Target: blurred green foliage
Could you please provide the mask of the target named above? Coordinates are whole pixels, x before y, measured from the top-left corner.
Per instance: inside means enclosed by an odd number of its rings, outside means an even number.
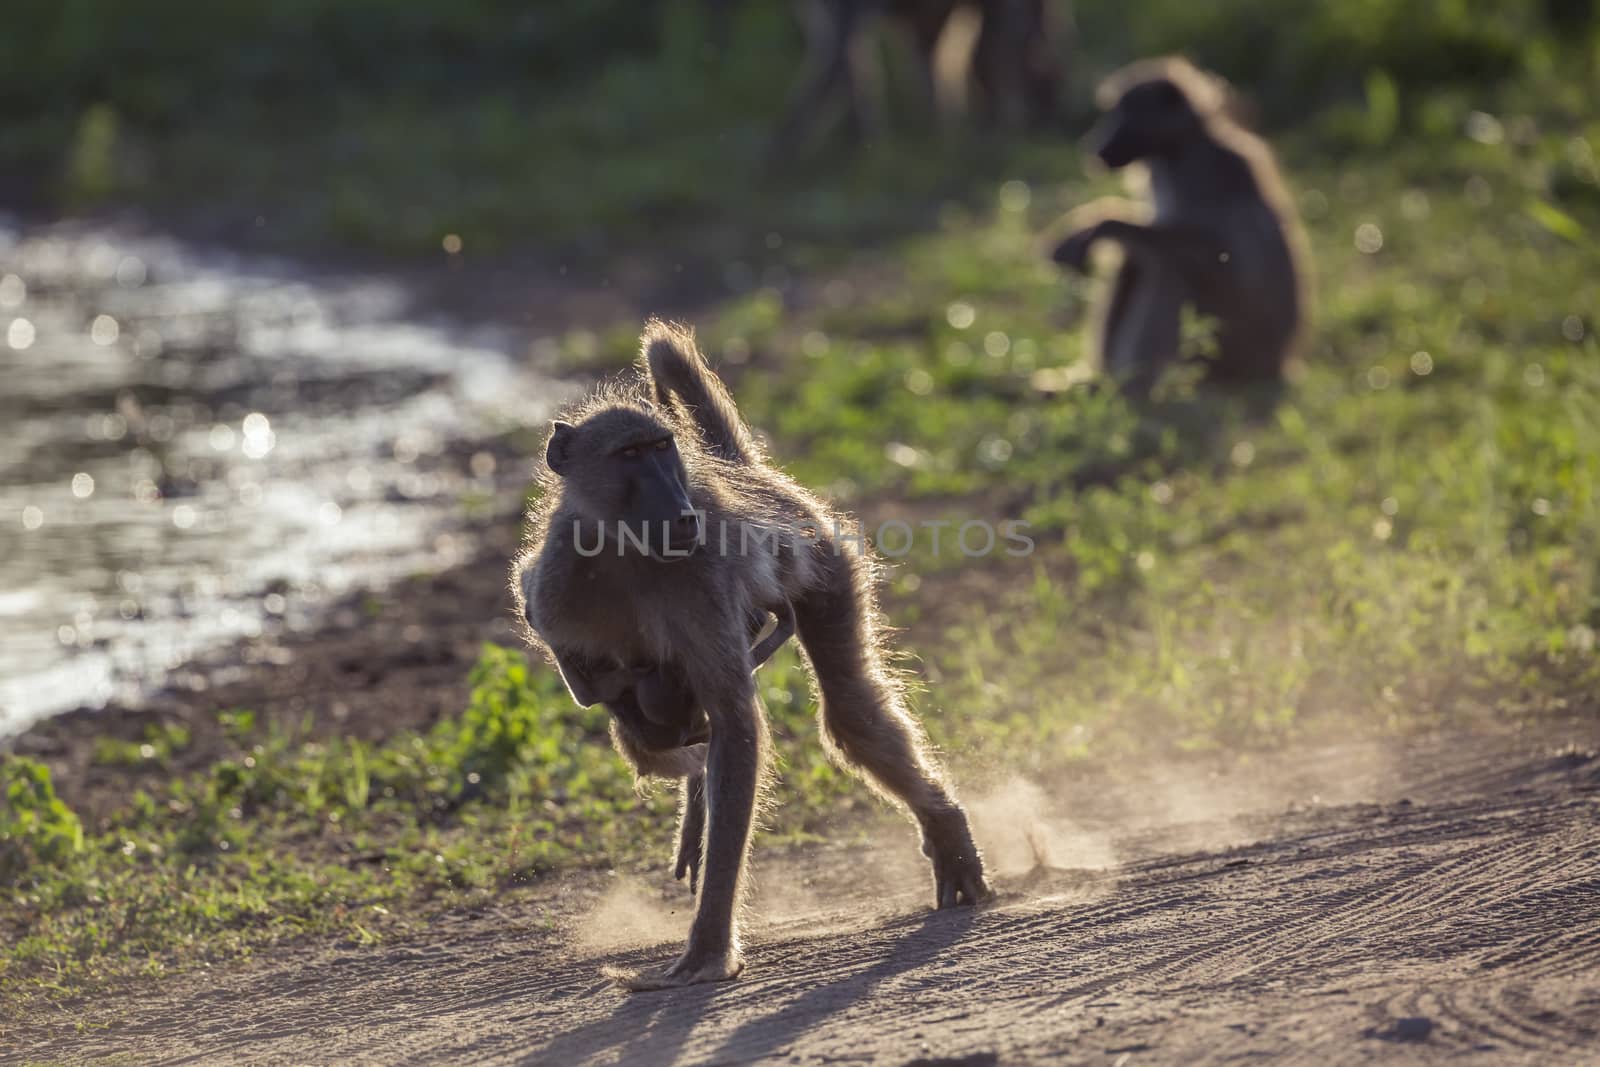
[[[900,78],[892,143],[853,155],[824,151],[768,173],[759,167],[766,138],[805,53],[790,3],[733,3],[728,25],[715,27],[702,0],[538,4],[294,0],[281,4],[210,5],[181,0],[132,5],[105,0],[16,0],[0,43],[0,160],[46,204],[74,208],[113,199],[238,228],[291,247],[345,245],[409,254],[438,253],[444,234],[459,235],[468,256],[519,249],[595,263],[647,247],[665,271],[715,287],[758,267],[769,234],[781,234],[789,267],[926,226],[940,201],[969,195],[1005,172],[1066,178],[1077,166],[1055,131],[1016,143],[975,136],[930,139]],[[1379,145],[1398,133],[1454,130],[1475,100],[1508,83],[1535,86],[1527,105],[1536,110],[1582,106],[1570,83],[1597,70],[1594,29],[1552,28],[1548,0],[1293,0],[1229,0],[1213,5],[1151,0],[1134,11],[1108,0],[1077,0],[1077,50],[1069,63],[1070,136],[1085,120],[1094,79],[1137,55],[1181,50],[1232,79],[1269,127],[1303,127],[1309,120],[1358,145]]]
[[[174,723],[154,723],[145,727],[143,741],[124,741],[104,736],[96,738],[94,756],[95,764],[114,766],[136,766],[146,761],[163,762],[174,753],[187,748],[191,740],[191,732],[186,726]]]
[[[801,52],[799,31],[783,4],[730,5],[731,27],[713,27],[703,0],[591,0],[582,4],[527,3],[510,0],[288,0],[222,5],[190,0],[11,0],[0,48],[0,116],[28,119],[52,112],[74,117],[90,105],[105,104],[134,124],[163,127],[201,120],[223,107],[254,100],[289,118],[321,118],[329,104],[354,95],[423,94],[450,99],[476,97],[511,85],[550,95],[590,81],[625,60],[656,58],[708,67],[722,61],[715,48],[756,53],[766,81],[784,82]],[[1361,89],[1366,70],[1385,70],[1405,89],[1444,83],[1482,83],[1523,71],[1584,34],[1550,24],[1555,4],[1534,0],[1230,0],[1200,6],[1183,0],[1146,0],[1135,9],[1105,0],[1076,0],[1070,7],[1090,66],[1134,55],[1183,52],[1264,94],[1269,108],[1307,105],[1309,95]]]
[[[1539,0],[1221,0],[1203,5],[1176,0],[1145,0],[1134,13],[1126,6],[1080,1],[1078,8],[1088,39],[1125,41],[1128,54],[1184,53],[1253,93],[1269,119],[1290,122],[1333,99],[1361,94],[1369,71],[1383,71],[1401,92],[1445,85],[1486,85],[1525,71],[1529,64],[1543,63],[1556,46],[1556,35]]]
[[[8,879],[35,867],[52,868],[84,849],[84,835],[80,820],[56,795],[49,769],[33,759],[6,757],[0,758],[0,796],[5,802],[0,808],[0,879]]]
[[[95,104],[106,105],[135,125],[165,128],[200,121],[222,109],[255,99],[285,117],[306,119],[347,94],[414,93],[452,97],[476,95],[489,85],[525,82],[549,92],[592,73],[597,65],[654,47],[659,37],[657,3],[595,0],[572,4],[483,0],[282,0],[221,4],[185,0],[9,0],[6,12],[7,33],[0,37],[0,114],[12,120],[53,113],[70,117]]]
[[[75,133],[66,168],[64,197],[71,206],[90,207],[107,198],[117,190],[116,159],[118,124],[117,114],[108,103],[96,103],[84,110]]]

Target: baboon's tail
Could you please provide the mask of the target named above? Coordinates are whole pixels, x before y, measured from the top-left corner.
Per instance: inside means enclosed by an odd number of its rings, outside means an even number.
[[[685,412],[701,430],[708,448],[714,454],[732,462],[749,464],[759,461],[759,448],[742,419],[731,396],[722,382],[706,364],[695,344],[692,333],[684,327],[653,319],[646,326],[641,339],[642,354],[653,384],[657,403],[666,408]]]

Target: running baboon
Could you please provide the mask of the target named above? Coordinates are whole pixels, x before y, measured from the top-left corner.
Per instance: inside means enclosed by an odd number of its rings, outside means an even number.
[[[905,707],[901,686],[885,663],[874,595],[876,570],[868,555],[841,534],[841,519],[767,462],[721,382],[705,365],[687,330],[652,321],[641,339],[644,376],[637,386],[602,391],[554,426],[547,448],[545,494],[530,518],[530,540],[514,567],[514,585],[525,618],[580,702],[594,702],[596,664],[651,664],[651,682],[685,690],[667,704],[704,709],[706,730],[668,738],[676,747],[624,751],[641,774],[687,779],[677,872],[700,855],[698,818],[704,817],[703,869],[697,910],[684,954],[667,968],[627,979],[630,989],[654,988],[731,978],[743,967],[735,923],[754,812],[768,761],[766,723],[752,677],[751,622],[764,613],[789,611],[820,696],[822,726],[834,754],[861,772],[884,794],[908,807],[922,829],[923,850],[932,860],[938,906],[978,902],[989,893],[968,822]],[[704,773],[703,795],[694,780]]]
[[[1056,263],[1086,272],[1091,247],[1101,240],[1119,246],[1123,260],[1099,311],[1099,354],[1103,369],[1133,394],[1146,394],[1165,367],[1180,355],[1181,310],[1185,305],[1215,320],[1215,352],[1210,354],[1209,378],[1237,382],[1279,379],[1301,339],[1305,305],[1303,239],[1296,214],[1267,145],[1226,116],[1220,84],[1180,58],[1139,61],[1110,77],[1099,88],[1098,99],[1106,114],[1086,139],[1086,148],[1113,170],[1141,162],[1148,173],[1150,207],[1108,197],[1072,212],[1063,223],[1068,234],[1053,250]]]
[[[795,151],[820,128],[832,105],[842,105],[846,131],[857,141],[881,128],[879,73],[870,30],[883,18],[904,27],[913,42],[919,74],[931,110],[954,96],[965,97],[969,80],[977,90],[985,119],[1014,129],[1025,123],[1044,126],[1057,120],[1062,80],[1061,41],[1065,20],[1054,17],[1051,0],[811,0],[802,8],[808,40],[807,68],[795,86],[769,147],[769,158],[781,158]],[[975,41],[953,70],[941,71],[937,59],[941,40],[959,10],[973,10],[981,24]]]

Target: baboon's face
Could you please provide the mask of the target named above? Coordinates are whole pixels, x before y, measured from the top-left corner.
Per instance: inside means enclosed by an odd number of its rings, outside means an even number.
[[[608,526],[624,524],[658,557],[666,550],[682,554],[698,544],[703,529],[688,490],[690,479],[670,425],[641,411],[615,407],[596,413],[577,425],[556,422],[547,449],[547,464],[563,480],[567,498],[587,516]]]
[[[1179,86],[1166,77],[1136,84],[1126,91],[1085,138],[1085,149],[1097,155],[1109,168],[1120,168],[1137,161],[1174,153],[1195,136],[1201,124],[1187,96]]]

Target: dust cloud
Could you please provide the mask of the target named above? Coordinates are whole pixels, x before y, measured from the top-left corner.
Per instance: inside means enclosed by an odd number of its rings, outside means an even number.
[[[1063,869],[1108,869],[1118,861],[1107,835],[1082,829],[1051,809],[1050,798],[1040,785],[1018,776],[979,796],[968,804],[974,835],[993,874],[1000,876],[1023,874],[1040,867]]]
[[[1388,741],[1364,738],[1322,748],[1317,760],[1290,759],[1266,753],[1229,753],[1115,768],[1100,767],[1042,782],[1014,775],[975,793],[969,805],[976,839],[995,875],[1020,875],[1039,868],[1107,870],[1152,855],[1228,849],[1256,842],[1262,835],[1262,820],[1319,807],[1393,799],[1395,781],[1423,768],[1398,765]]]
[[[604,953],[681,941],[686,938],[693,904],[685,894],[683,907],[674,907],[663,901],[659,895],[635,880],[619,880],[576,925],[574,940],[577,947],[590,953]]]

